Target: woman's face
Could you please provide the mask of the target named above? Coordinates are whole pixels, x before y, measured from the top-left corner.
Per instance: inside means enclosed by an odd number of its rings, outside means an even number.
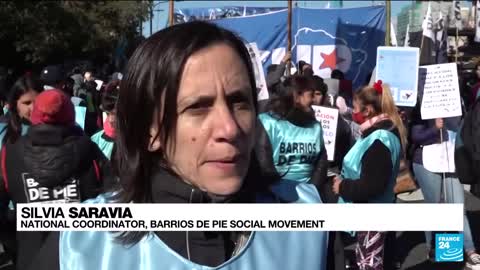
[[[20,97],[17,101],[17,105],[16,103],[18,113],[21,118],[28,120],[30,120],[30,116],[33,109],[33,107],[34,101],[38,93],[32,90],[31,90],[20,96]]]
[[[360,113],[363,117],[365,119],[369,119],[373,117],[375,115],[373,107],[371,105],[367,105],[365,106],[356,98],[354,98],[353,103],[353,113]]]
[[[167,159],[172,166],[175,172],[181,176],[183,180],[190,183],[204,191],[219,195],[229,195],[239,190],[247,173],[254,141],[255,121],[254,99],[247,70],[241,59],[232,48],[224,44],[216,44],[195,53],[186,62],[180,83],[177,101],[177,108],[178,116],[174,139],[166,144],[175,143],[161,148],[166,150]]]
[[[313,101],[313,105],[321,106],[323,103],[323,95],[321,91],[315,91],[314,94]]]
[[[301,94],[296,94],[295,99],[296,104],[305,111],[309,111],[312,110],[311,107],[313,105],[314,101],[314,91],[305,91]]]

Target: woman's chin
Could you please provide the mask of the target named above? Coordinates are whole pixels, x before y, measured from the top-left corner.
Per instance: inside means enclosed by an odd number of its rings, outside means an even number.
[[[243,182],[243,178],[237,177],[228,177],[230,178],[214,179],[216,180],[212,179],[208,182],[208,184],[204,186],[205,191],[211,194],[213,194],[221,196],[225,196],[232,195],[236,193],[241,189]]]

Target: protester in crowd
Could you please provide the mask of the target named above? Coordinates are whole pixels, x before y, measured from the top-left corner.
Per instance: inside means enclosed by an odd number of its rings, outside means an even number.
[[[380,80],[372,87],[365,87],[356,92],[354,99],[354,120],[361,125],[362,136],[343,159],[342,175],[334,178],[333,191],[341,197],[340,201],[360,203],[395,203],[395,196],[393,189],[398,171],[403,148],[406,144],[406,132],[395,105],[389,89],[383,85]],[[357,243],[356,252],[357,266],[361,269],[384,269],[384,246],[387,232],[356,232]]]
[[[25,133],[30,123],[30,118],[33,107],[34,101],[38,93],[42,91],[41,83],[32,75],[24,75],[17,80],[12,87],[8,95],[7,104],[9,109],[6,117],[7,123],[0,123],[0,139],[1,143],[0,146],[9,143],[15,143],[21,135]]]
[[[51,65],[46,67],[41,71],[40,78],[43,84],[44,90],[57,89],[63,89],[64,85],[64,82],[66,78],[62,67],[58,65]]]
[[[266,80],[268,90],[270,95],[276,95],[277,91],[276,86],[277,86],[282,83],[282,79],[285,75],[286,68],[288,64],[291,59],[291,53],[287,52],[284,56],[279,64],[274,64],[270,65],[267,69],[267,73]]]
[[[314,86],[314,90],[313,105],[321,106],[325,106],[327,104],[325,104],[327,99],[325,98],[327,94],[328,87],[324,82],[322,78],[316,75],[313,76]]]
[[[80,89],[84,79],[83,78],[81,71],[82,70],[78,67],[74,67],[69,77],[74,80],[73,94],[74,96],[78,96],[78,90]]]
[[[0,183],[0,211],[0,218],[4,216],[7,202],[11,200],[15,203],[58,203],[79,202],[97,196],[102,190],[104,184],[103,173],[109,170],[108,160],[104,158],[97,146],[76,126],[73,105],[67,96],[59,90],[52,89],[39,94],[35,102],[31,117],[32,126],[25,135],[12,144],[3,145],[1,157],[2,175]],[[17,269],[28,269],[35,255],[43,244],[49,232],[17,232],[18,255]]]
[[[117,81],[113,81],[107,85],[102,98],[102,103],[100,109],[107,114],[106,118],[103,125],[103,129],[92,136],[92,141],[96,143],[107,158],[111,159],[114,149],[115,133],[115,122],[116,104],[118,96],[118,92],[120,87],[120,81],[116,80]]]
[[[269,190],[269,185],[279,180],[266,176],[259,170],[253,154],[256,128],[256,88],[254,74],[249,54],[242,41],[231,32],[208,23],[196,21],[173,26],[157,32],[139,46],[130,59],[127,72],[121,84],[117,106],[117,144],[118,168],[122,186],[113,197],[107,193],[90,202],[151,203],[255,203],[259,198],[263,202],[278,202],[277,196]],[[86,234],[82,232],[64,232],[51,238],[34,261],[37,269],[112,269],[118,270],[138,268],[140,263],[143,268],[160,269],[186,269],[214,267],[221,269],[324,269],[326,233],[322,232],[180,232],[159,231],[155,232],[124,232],[120,235],[99,231]],[[306,194],[298,194],[293,202],[320,202],[313,185],[299,184],[301,188],[311,191]],[[108,251],[109,256],[98,256]]]
[[[470,99],[471,102],[468,104],[473,104],[475,100],[479,97],[480,93],[480,61],[475,65],[474,74],[475,72],[475,77],[477,81],[472,87]]]
[[[271,100],[267,107],[269,112],[258,115],[262,125],[259,128],[257,154],[262,164],[262,168],[282,176],[285,181],[296,181],[313,183],[318,187],[320,182],[325,182],[327,167],[327,157],[324,145],[321,125],[316,119],[312,108],[315,85],[312,79],[302,75],[294,75],[286,79],[283,83],[284,92],[276,98]]]
[[[7,105],[9,109],[7,114],[5,116],[5,121],[0,124],[0,148],[6,144],[14,144],[22,135],[26,133],[30,124],[30,118],[35,98],[42,89],[41,85],[37,79],[31,75],[24,75],[17,80],[12,87],[8,95]],[[3,226],[0,227],[5,228],[5,233],[8,233],[3,240],[4,249],[9,257],[15,261],[16,255],[15,253],[16,249],[15,244],[16,242],[14,233],[16,228],[15,223],[15,216],[13,204],[10,203],[6,213]],[[0,225],[2,225],[2,217],[0,214]]]
[[[479,198],[480,198],[480,100],[477,98],[470,111],[466,115],[463,120],[455,141],[455,166],[458,177],[461,183],[471,186],[471,193]]]
[[[464,203],[464,189],[456,174],[445,171],[445,180],[444,191],[442,192],[442,182],[443,172],[430,172],[424,165],[424,147],[429,145],[441,143],[443,141],[449,141],[451,136],[458,131],[460,118],[450,118],[445,120],[440,118],[432,120],[421,120],[420,107],[421,102],[417,102],[416,110],[412,114],[412,119],[411,138],[414,145],[413,166],[414,173],[420,187],[426,203],[437,203],[441,202],[442,193],[444,202],[453,203]],[[476,252],[473,241],[471,229],[465,212],[464,219],[464,248],[467,255],[466,262],[471,265],[476,267],[480,267],[480,255]],[[433,242],[432,232],[425,232],[428,255],[430,260],[435,261],[435,251],[432,247]],[[440,157],[429,157],[438,159]],[[454,159],[454,155],[450,158]]]
[[[269,99],[272,99],[279,95],[279,92],[281,92],[281,84],[285,79],[285,72],[288,64],[291,59],[291,53],[287,52],[279,64],[273,64],[269,66],[268,65],[266,79],[267,87],[269,95]],[[258,109],[259,113],[266,112],[266,108],[269,101],[268,99],[258,101]]]
[[[313,76],[314,74],[312,66],[308,63],[302,60],[300,61],[299,61],[297,66],[298,68],[297,72],[295,73],[298,75],[303,75],[309,77]]]
[[[93,71],[89,69],[90,70],[87,70],[84,74],[84,82],[90,81],[94,81],[95,79],[93,75]]]

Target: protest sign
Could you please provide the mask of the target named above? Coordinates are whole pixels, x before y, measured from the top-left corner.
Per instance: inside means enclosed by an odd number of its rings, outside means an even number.
[[[322,126],[323,136],[325,147],[327,152],[328,160],[333,162],[334,158],[334,154],[336,139],[336,134],[338,122],[338,110],[333,108],[329,108],[320,106],[312,106],[315,113],[315,118],[320,122]]]
[[[448,131],[448,141],[443,142],[439,144],[435,144],[427,145],[423,147],[422,155],[423,163],[424,168],[431,172],[438,173],[455,173],[455,160],[454,156],[455,150],[455,143],[456,133],[452,131]]]
[[[249,52],[253,66],[255,75],[256,84],[257,88],[258,100],[264,100],[269,98],[269,96],[263,68],[261,59],[260,58],[260,53],[259,51],[256,43],[248,43],[250,44],[246,44],[246,46]]]
[[[414,107],[417,101],[417,90],[419,61],[419,49],[411,47],[378,47],[377,52],[377,63],[375,71],[375,80],[381,80],[385,84],[389,86],[392,93],[392,96],[397,106]]]
[[[422,119],[430,119],[454,117],[462,115],[460,94],[459,89],[457,69],[456,63],[446,63],[448,64],[443,64],[424,66],[420,67],[419,80],[419,91],[423,93],[421,108],[421,115]]]

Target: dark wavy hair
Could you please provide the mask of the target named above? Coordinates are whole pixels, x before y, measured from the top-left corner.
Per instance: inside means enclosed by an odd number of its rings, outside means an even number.
[[[115,109],[116,104],[118,99],[118,94],[120,87],[120,80],[113,80],[105,86],[105,88],[102,94],[101,101],[101,109],[106,112],[109,112]]]
[[[267,111],[271,112],[277,117],[281,119],[287,119],[290,114],[294,111],[297,106],[295,103],[295,94],[301,95],[305,92],[310,91],[314,91],[315,87],[314,80],[310,77],[299,75],[294,75],[287,78],[280,86],[280,90],[278,96],[270,100],[267,106]]]
[[[7,101],[9,105],[9,110],[7,116],[8,120],[8,124],[6,128],[6,133],[2,141],[3,144],[10,143],[15,143],[21,135],[22,131],[22,120],[18,112],[17,106],[17,102],[21,96],[29,92],[30,91],[34,91],[38,93],[42,91],[41,84],[37,78],[32,75],[24,75],[19,78],[14,84],[11,89],[8,96]]]
[[[197,21],[169,27],[156,33],[144,41],[134,52],[128,63],[126,74],[121,82],[117,104],[116,123],[116,138],[118,169],[121,187],[114,200],[121,203],[145,203],[152,202],[151,193],[151,177],[153,167],[159,164],[161,168],[173,173],[170,166],[161,151],[153,153],[149,151],[150,137],[150,130],[154,120],[158,124],[159,129],[155,137],[160,138],[162,146],[174,140],[177,117],[177,97],[181,79],[186,62],[192,55],[201,50],[216,44],[225,44],[229,46],[238,54],[248,73],[254,103],[257,111],[255,78],[249,53],[246,48],[243,41],[233,33],[210,23]],[[118,237],[123,244],[136,244],[147,232],[124,232]],[[245,182],[247,186],[248,178],[254,166],[250,166]]]

